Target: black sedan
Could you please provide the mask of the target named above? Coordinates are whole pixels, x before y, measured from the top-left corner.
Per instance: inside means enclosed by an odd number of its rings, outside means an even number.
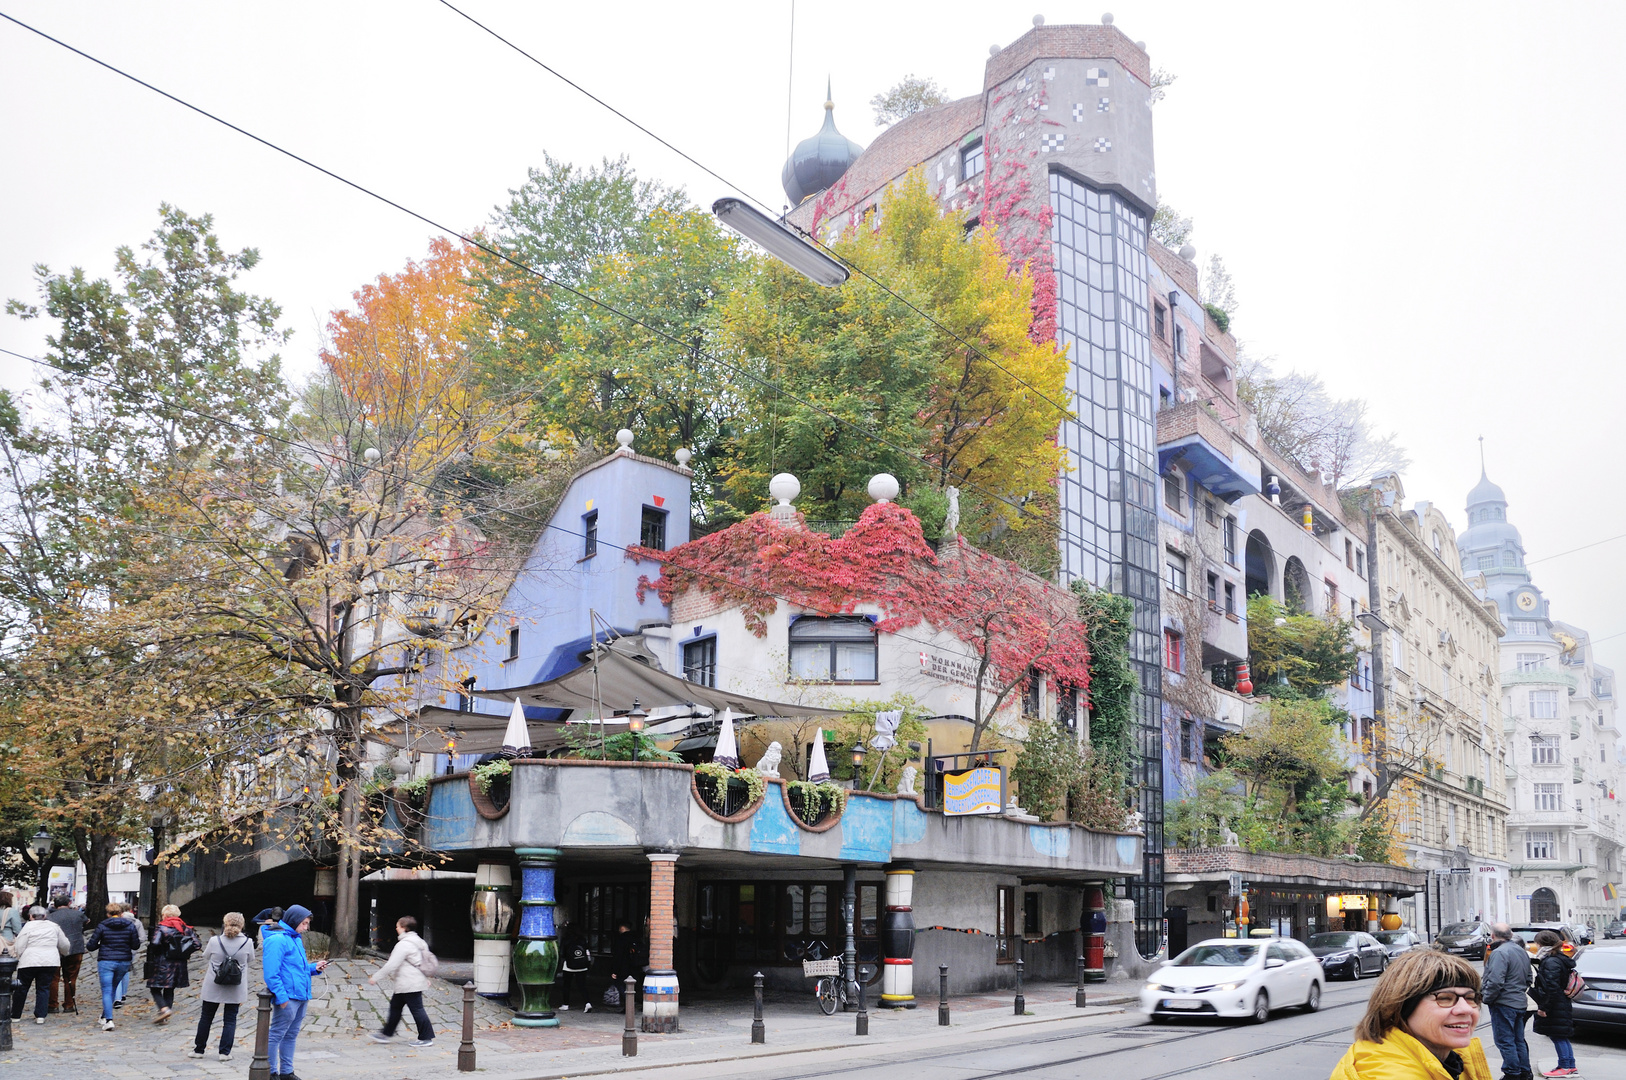
[[[1362,932],[1329,932],[1312,935],[1308,942],[1311,951],[1320,959],[1324,972],[1330,977],[1344,975],[1357,980],[1366,975],[1379,975],[1385,970],[1389,959],[1385,946],[1369,934]]]
[[[1404,930],[1380,931],[1373,935],[1385,948],[1388,958],[1392,960],[1410,949],[1426,947],[1422,938],[1413,932]]]
[[[1578,1023],[1606,1025],[1618,1032],[1626,1032],[1626,947],[1598,948],[1583,950],[1576,958],[1576,970],[1588,986],[1573,1003],[1574,1020]]]
[[[1619,919],[1615,919],[1608,922],[1603,931],[1603,937],[1606,939],[1615,939],[1626,938],[1626,923]]]
[[[1491,932],[1488,924],[1476,921],[1451,924],[1444,927],[1435,938],[1435,945],[1443,950],[1453,954],[1476,960],[1485,960],[1491,946]]]

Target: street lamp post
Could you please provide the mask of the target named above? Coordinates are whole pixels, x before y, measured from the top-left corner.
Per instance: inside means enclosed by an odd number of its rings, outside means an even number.
[[[862,764],[866,754],[866,749],[861,739],[853,745],[849,752],[851,756],[853,767],[853,790],[858,790],[857,784],[862,775]]]
[[[56,846],[52,836],[42,827],[29,841],[29,849],[35,857],[39,868],[37,897],[36,903],[44,906],[48,900],[47,893],[50,862]]]
[[[635,698],[632,710],[628,714],[627,718],[629,731],[632,736],[632,759],[635,763],[638,759],[640,736],[644,729],[648,715],[646,711],[642,709],[640,702]]]

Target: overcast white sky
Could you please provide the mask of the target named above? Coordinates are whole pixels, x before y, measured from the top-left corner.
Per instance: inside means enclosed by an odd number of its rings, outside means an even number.
[[[1336,394],[1368,396],[1377,424],[1398,431],[1415,462],[1404,477],[1409,498],[1435,500],[1464,528],[1463,497],[1478,478],[1478,434],[1533,560],[1626,532],[1626,508],[1603,466],[1620,457],[1620,330],[1626,203],[1620,200],[1626,84],[1618,72],[1626,3],[1187,3],[1005,4],[800,1],[796,7],[794,86],[787,103],[790,2],[520,3],[466,0],[459,5],[757,195],[778,203],[788,103],[796,141],[817,129],[826,73],[833,78],[840,129],[864,145],[876,135],[866,99],[910,73],[934,77],[957,96],[978,91],[989,44],[1012,42],[1041,11],[1050,23],[1097,22],[1102,9],[1179,79],[1155,113],[1162,197],[1196,220],[1199,261],[1219,251],[1236,278],[1241,305],[1234,328],[1251,353],[1322,375]],[[0,0],[0,9],[457,228],[475,227],[544,154],[582,163],[626,153],[643,175],[683,186],[706,203],[726,189],[431,0],[360,3],[108,3]],[[285,357],[291,370],[309,371],[323,320],[360,284],[424,252],[431,230],[2,21],[0,28],[0,297],[31,298],[33,263],[108,273],[113,248],[150,234],[160,200],[214,215],[228,245],[259,247],[265,261],[246,284],[279,300],[296,335]],[[1626,632],[1626,539],[1534,566],[1558,616],[1602,636]],[[38,354],[42,327],[0,317],[0,346]],[[29,366],[0,357],[0,384],[26,385]],[[1605,660],[1626,668],[1626,635],[1598,646]]]

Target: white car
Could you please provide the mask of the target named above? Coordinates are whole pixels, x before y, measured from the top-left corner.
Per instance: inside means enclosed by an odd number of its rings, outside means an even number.
[[[1208,939],[1190,947],[1153,973],[1141,993],[1141,1006],[1155,1024],[1170,1016],[1246,1017],[1260,1024],[1267,1020],[1272,1009],[1299,1007],[1311,1013],[1320,1007],[1324,978],[1320,962],[1304,944],[1289,938],[1220,939]]]

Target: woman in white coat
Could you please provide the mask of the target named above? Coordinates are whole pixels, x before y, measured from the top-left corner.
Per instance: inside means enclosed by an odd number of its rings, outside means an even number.
[[[380,970],[368,979],[374,985],[384,978],[393,980],[392,994],[386,1020],[383,1029],[369,1036],[374,1042],[387,1043],[392,1040],[404,1010],[409,1008],[417,1025],[417,1040],[409,1044],[415,1047],[433,1046],[434,1032],[423,1004],[423,993],[429,986],[428,980],[437,965],[424,940],[417,933],[417,919],[405,915],[396,924],[398,940],[388,960]]]
[[[215,1013],[223,1009],[221,1034],[218,1046],[218,1060],[230,1061],[235,1035],[239,1009],[247,1000],[249,973],[255,953],[254,940],[244,932],[246,920],[240,912],[228,912],[222,918],[222,933],[211,938],[203,952],[204,974],[201,990],[201,1009],[191,1058],[204,1058]]]
[[[12,1004],[12,1015],[20,1018],[31,982],[35,987],[35,1023],[42,1025],[46,1022],[50,987],[59,972],[62,957],[70,951],[70,943],[58,924],[47,920],[44,907],[36,906],[29,909],[29,920],[11,942],[10,950],[18,959],[15,987]]]

